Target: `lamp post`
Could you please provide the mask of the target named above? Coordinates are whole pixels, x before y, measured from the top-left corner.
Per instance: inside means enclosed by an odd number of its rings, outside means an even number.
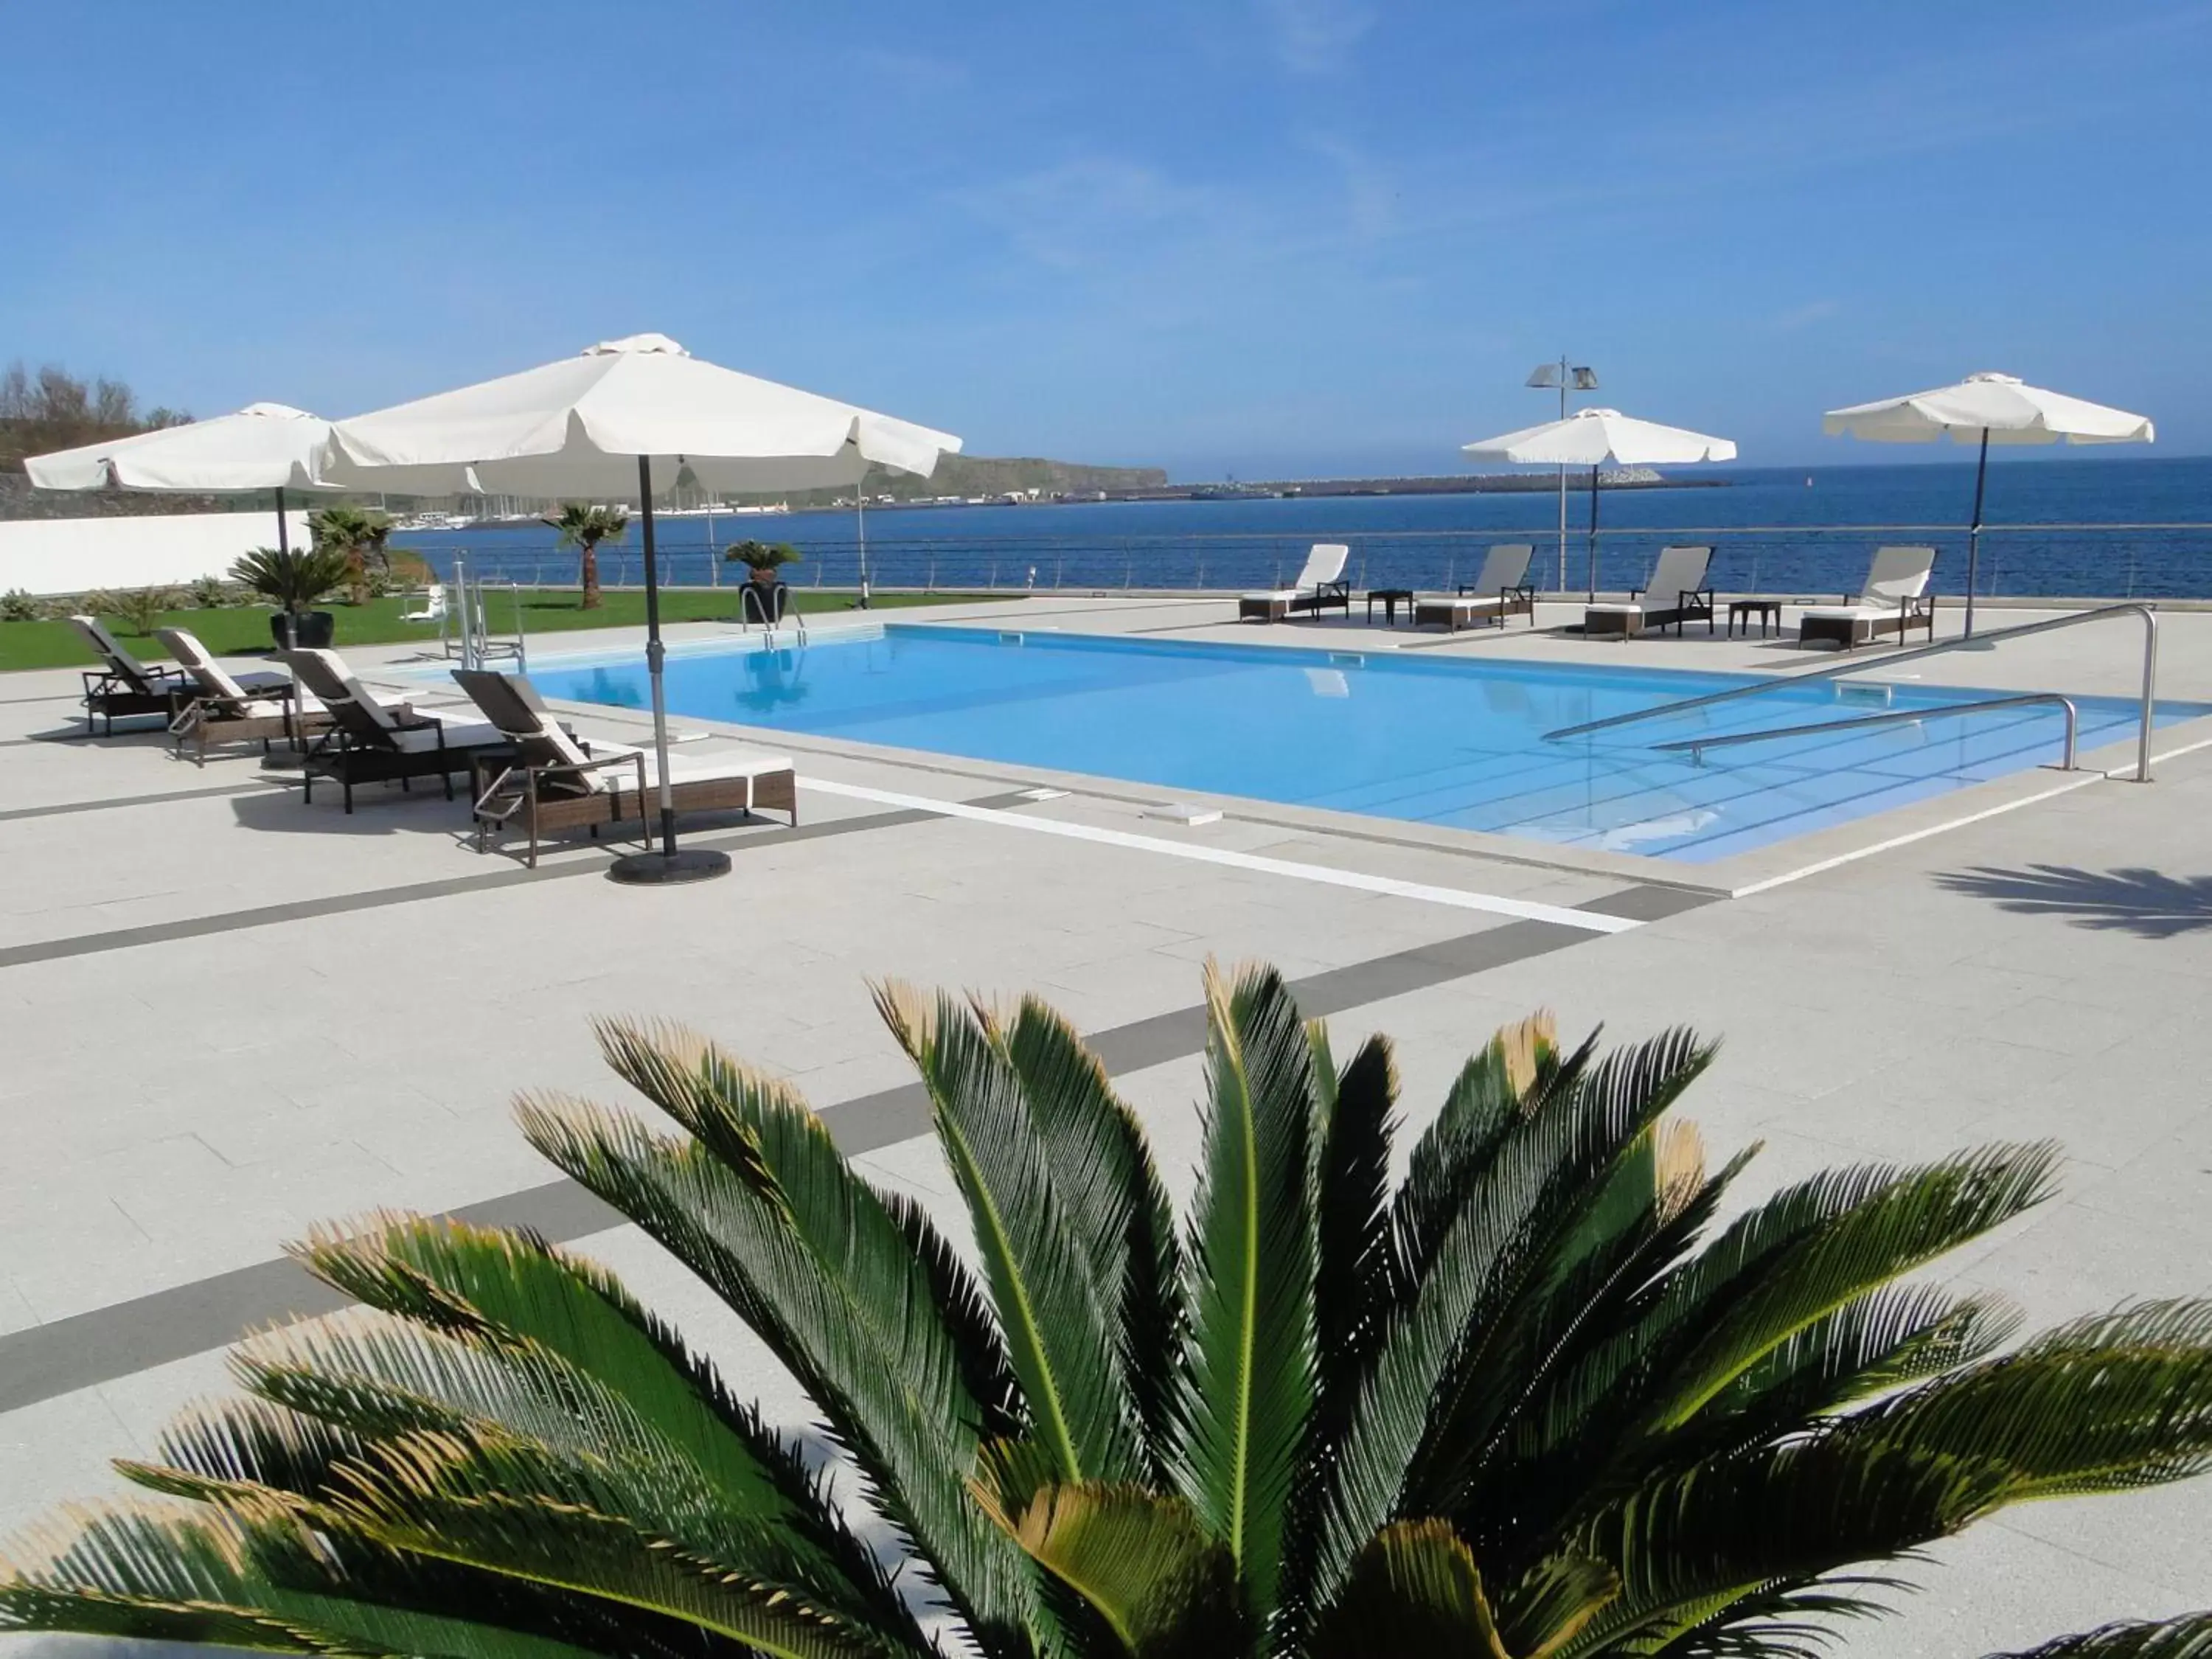
[[[1564,354],[1556,362],[1545,362],[1532,371],[1524,384],[1530,388],[1558,390],[1560,420],[1568,415],[1570,391],[1595,391],[1600,386],[1594,368],[1587,366],[1571,366]],[[1568,468],[1561,464],[1558,475],[1558,504],[1559,511],[1557,591],[1565,592],[1566,586],[1568,525],[1567,521]]]

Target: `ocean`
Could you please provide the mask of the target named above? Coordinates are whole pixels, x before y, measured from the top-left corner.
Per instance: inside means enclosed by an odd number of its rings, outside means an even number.
[[[1347,542],[1355,586],[1442,589],[1474,573],[1492,540],[1534,541],[1533,579],[1547,590],[1583,591],[1589,575],[1587,478],[1571,500],[1564,584],[1553,492],[870,508],[866,517],[869,576],[879,586],[1098,591],[1268,586],[1295,573],[1313,541]],[[1876,544],[1903,541],[1937,546],[1936,591],[1963,593],[1974,465],[1960,463],[1678,471],[1679,487],[1601,490],[1596,586],[1611,591],[1640,585],[1659,547],[1672,540],[1709,540],[1716,548],[1711,580],[1722,591],[1813,596],[1855,590]],[[2212,598],[2212,458],[1992,459],[1977,592],[2019,596]],[[795,585],[854,586],[861,563],[853,511],[658,518],[656,535],[665,582],[701,586],[743,577],[714,554],[744,537],[792,543],[805,556],[785,574]],[[558,586],[575,580],[575,556],[535,524],[395,535],[445,575],[459,550],[479,574]],[[635,526],[624,541],[601,549],[602,580],[616,586],[641,580]]]

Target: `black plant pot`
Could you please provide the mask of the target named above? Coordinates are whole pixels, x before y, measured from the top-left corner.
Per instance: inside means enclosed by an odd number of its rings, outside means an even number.
[[[334,638],[335,614],[325,611],[310,611],[297,616],[279,610],[270,618],[271,635],[278,648],[329,648]]]

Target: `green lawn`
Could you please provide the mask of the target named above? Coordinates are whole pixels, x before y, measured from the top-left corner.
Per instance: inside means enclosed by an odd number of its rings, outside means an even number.
[[[526,590],[522,599],[526,635],[580,629],[643,624],[644,595],[635,591],[607,592],[599,609],[581,611],[574,590]],[[65,622],[0,622],[0,672],[42,668],[91,666],[94,659]],[[266,653],[271,649],[268,609],[185,609],[166,613],[159,626],[179,626],[195,634],[212,652],[222,655]],[[335,643],[338,647],[437,638],[437,627],[402,623],[400,614],[421,603],[412,596],[374,600],[357,607],[342,604],[327,606],[337,617]],[[737,619],[738,592],[732,587],[712,591],[679,590],[662,593],[662,617],[667,622]],[[851,593],[793,589],[796,609],[807,613],[849,610],[855,602]],[[981,594],[878,593],[872,599],[877,609],[961,602],[988,597]],[[118,617],[104,619],[126,648],[148,661],[167,657],[158,641],[130,634]],[[512,611],[505,595],[495,592],[486,597],[487,620],[496,635],[512,633]]]

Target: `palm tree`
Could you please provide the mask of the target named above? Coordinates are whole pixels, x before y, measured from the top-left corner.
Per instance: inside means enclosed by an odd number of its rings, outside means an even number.
[[[620,540],[627,530],[628,514],[620,508],[574,502],[565,503],[559,515],[543,521],[559,532],[559,545],[580,549],[580,609],[599,608],[602,600],[595,550],[602,540]]]
[[[310,514],[309,526],[313,543],[344,556],[349,601],[358,605],[368,598],[368,571],[372,562],[381,568],[386,564],[384,545],[392,526],[388,515],[343,501],[319,508]]]
[[[1901,1559],[2010,1503],[2175,1480],[2212,1460],[2212,1304],[2146,1303],[2010,1343],[2014,1319],[1995,1298],[1899,1279],[2046,1198],[2057,1153],[2034,1146],[1822,1175],[1717,1218],[1749,1154],[1709,1170],[1696,1129],[1666,1115],[1714,1054],[1685,1031],[1609,1054],[1560,1048],[1542,1017],[1503,1032],[1468,1061],[1395,1182],[1396,1086],[1390,1045],[1371,1037],[1341,1066],[1272,970],[1207,975],[1209,1092],[1196,1196],[1178,1226],[1137,1121],[1068,1024],[1033,999],[1006,1012],[888,987],[878,1006],[921,1073],[974,1237],[962,1249],[914,1201],[870,1184],[794,1092],[680,1030],[610,1021],[599,1032],[611,1066],[672,1121],[673,1132],[577,1099],[526,1095],[519,1115],[532,1145],[674,1253],[754,1331],[811,1401],[817,1428],[783,1432],[604,1269],[529,1234],[390,1214],[310,1237],[299,1259],[367,1310],[252,1339],[236,1361],[252,1398],[188,1413],[126,1476],[180,1503],[71,1512],[0,1581],[0,1626],[142,1636],[295,1652],[519,1659],[923,1656],[963,1646],[993,1659],[1479,1653],[1491,1659],[1788,1659],[1893,1583]],[[2037,1659],[2205,1659],[2209,1616],[2070,1638]]]

